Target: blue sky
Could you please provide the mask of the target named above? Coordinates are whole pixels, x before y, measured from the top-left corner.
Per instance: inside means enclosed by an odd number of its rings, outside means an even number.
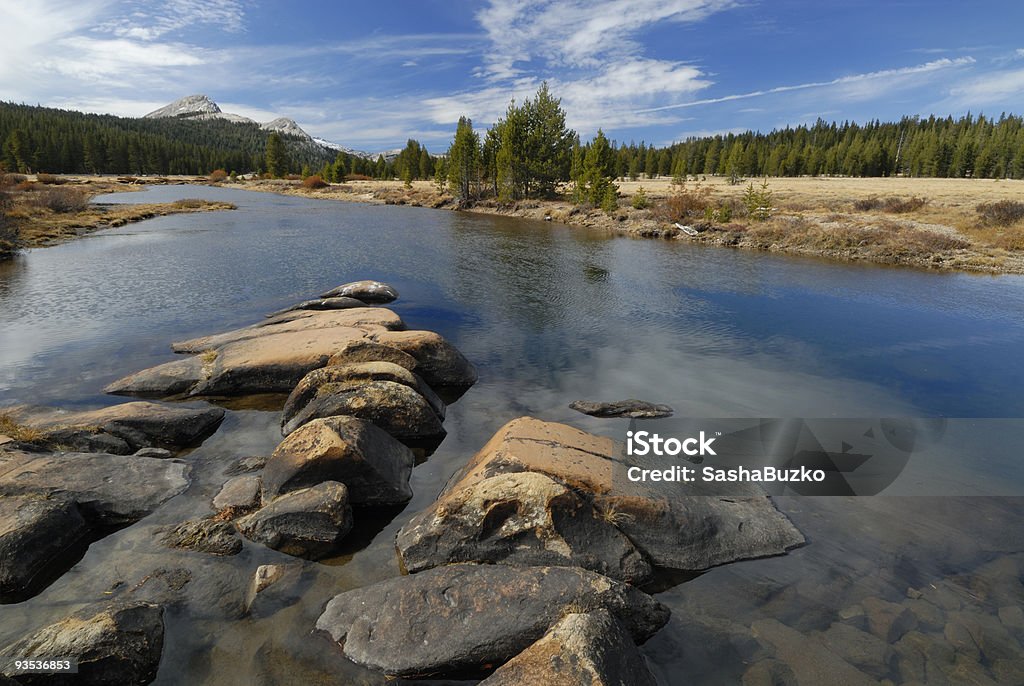
[[[263,121],[289,115],[312,134],[367,151],[399,147],[411,136],[439,152],[447,146],[460,113],[487,127],[503,112],[510,98],[529,96],[544,79],[562,99],[571,125],[588,139],[600,125],[613,138],[666,144],[690,135],[780,127],[825,119],[845,120],[894,119],[906,114],[1024,113],[1024,0],[927,1],[921,0],[660,0],[543,2],[539,0],[366,2],[243,2],[239,0],[164,0],[160,2],[93,0],[19,2],[4,0],[0,28],[0,99],[136,116],[188,94],[206,93],[227,110]]]

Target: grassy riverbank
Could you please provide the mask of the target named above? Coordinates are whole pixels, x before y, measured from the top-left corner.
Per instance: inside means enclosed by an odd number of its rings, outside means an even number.
[[[561,200],[548,201],[530,200],[508,205],[482,200],[468,211],[553,221],[573,225],[596,227],[631,236],[668,238],[728,247],[945,270],[1024,274],[1024,181],[1007,180],[892,178],[769,178],[772,212],[764,222],[747,216],[742,199],[751,181],[759,188],[759,179],[732,184],[725,178],[712,177],[675,185],[667,178],[619,182],[619,207],[611,213]],[[246,181],[239,185],[246,189],[339,200],[455,209],[451,195],[439,193],[433,183],[418,180],[409,187],[398,181],[356,181],[319,188],[306,188],[298,181]],[[727,207],[732,216],[729,221],[707,220],[708,207],[714,214]],[[634,208],[633,198],[642,187],[647,199],[646,207]],[[700,230],[692,237],[674,227],[677,221]]]
[[[129,223],[164,215],[205,211],[236,209],[232,203],[188,199],[167,203],[153,203],[122,205],[92,204],[92,197],[101,194],[138,190],[138,186],[128,179],[120,181],[110,177],[82,178],[41,175],[9,178],[4,190],[9,203],[7,210],[7,242],[10,250],[20,247],[39,247],[53,245],[102,229],[122,226]]]

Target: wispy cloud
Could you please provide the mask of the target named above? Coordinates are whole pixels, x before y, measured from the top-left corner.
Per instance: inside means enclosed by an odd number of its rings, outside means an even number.
[[[767,95],[819,88],[837,86],[844,86],[849,95],[868,92],[874,95],[878,94],[879,83],[921,75],[931,72],[974,64],[976,60],[972,56],[953,59],[944,58],[914,66],[850,75],[826,81],[810,82],[711,98],[702,99],[651,108],[639,112],[654,112],[708,105],[759,97]],[[870,91],[862,90],[865,84]]]
[[[228,32],[241,32],[244,27],[244,6],[239,0],[163,0],[159,3],[147,2],[133,2],[120,6],[116,17],[109,19],[95,27],[93,31],[109,33],[122,38],[151,41],[173,32],[202,25],[209,25]]]

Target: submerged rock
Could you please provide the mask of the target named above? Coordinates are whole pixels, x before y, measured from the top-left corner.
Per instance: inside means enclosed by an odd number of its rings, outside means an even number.
[[[363,280],[349,283],[338,286],[322,294],[320,298],[334,298],[341,297],[354,298],[367,303],[388,303],[396,300],[399,296],[398,292],[390,285],[378,281],[368,280]]]
[[[324,385],[314,398],[293,416],[282,424],[282,434],[288,435],[306,423],[315,419],[341,415],[347,415],[370,421],[396,438],[414,441],[440,441],[446,434],[439,417],[424,396],[406,385],[389,381],[357,381]]]
[[[263,470],[263,499],[268,502],[284,493],[326,481],[337,481],[346,485],[351,503],[357,505],[391,505],[405,503],[413,496],[409,481],[414,461],[412,452],[390,435],[373,424],[351,416],[337,416],[312,421],[293,432],[278,446]]]
[[[43,588],[56,573],[70,566],[87,547],[91,528],[72,501],[59,497],[21,496],[0,496],[0,603],[15,602],[25,599]]]
[[[3,654],[7,657],[3,670],[9,677],[17,674],[17,682],[25,684],[145,685],[153,681],[157,673],[163,646],[164,632],[163,607],[151,603],[134,601],[88,607],[56,623],[39,630],[35,634],[4,649]],[[78,661],[78,675],[48,674],[19,674],[14,670],[13,659],[51,659],[72,658]]]
[[[592,612],[569,614],[551,628],[545,636],[505,664],[481,683],[481,686],[577,686],[584,684],[591,686],[655,686],[657,682],[628,634],[617,619],[604,608]]]
[[[755,637],[775,654],[777,658],[790,668],[798,684],[842,684],[846,686],[864,686],[877,685],[877,681],[856,668],[828,649],[818,640],[810,639],[803,634],[773,619],[756,620],[752,626]]]
[[[126,455],[154,448],[179,450],[197,445],[217,430],[224,417],[224,410],[217,408],[196,409],[167,406],[149,402],[130,402],[96,410],[72,411],[40,406],[22,405],[5,408],[0,412],[7,420],[38,433],[38,438],[30,442],[44,446],[60,446],[65,450],[89,452],[103,452]]]
[[[250,474],[245,474],[229,479],[221,488],[211,502],[216,510],[232,509],[237,510],[248,510],[260,506],[262,482],[261,477]]]
[[[396,578],[334,596],[317,622],[317,628],[328,632],[351,660],[391,675],[442,674],[505,662],[531,645],[568,613],[606,609],[620,621],[636,643],[645,641],[667,622],[670,611],[651,597],[633,587],[578,568],[456,564],[430,570],[408,577]]]
[[[416,361],[415,371],[425,381],[433,387],[442,387],[465,388],[473,385],[477,379],[476,370],[461,352],[439,334],[429,331],[413,330],[415,331],[389,331],[373,333],[372,339],[378,343],[398,349],[412,356]]]
[[[569,404],[570,408],[587,415],[604,418],[660,418],[672,416],[673,410],[670,406],[633,399],[610,402],[592,402],[580,400],[574,401]]]
[[[349,297],[333,297],[326,298],[307,300],[269,314],[265,316],[270,318],[298,310],[330,310],[349,309],[359,307],[365,307],[368,305],[361,300]]]
[[[74,501],[87,521],[97,526],[115,526],[133,523],[152,512],[162,503],[185,490],[188,485],[187,465],[178,461],[97,453],[65,453],[60,455],[18,452],[0,453],[0,497],[25,496],[64,498]]]
[[[163,537],[163,543],[170,547],[183,549],[223,556],[235,555],[241,552],[243,545],[232,526],[224,522],[215,521],[211,519],[202,519],[183,522],[167,531]]]
[[[624,471],[619,449],[611,439],[592,435],[567,426],[526,417],[514,420],[501,428],[452,481],[442,498],[499,474],[530,472],[544,474],[590,500],[603,520],[615,526],[656,566],[694,572],[732,561],[781,554],[805,540],[787,518],[775,509],[768,497],[755,488],[749,488],[749,495],[718,497],[680,487],[667,490],[646,489],[643,484],[631,484],[621,475],[615,480],[616,469]]]
[[[571,490],[541,473],[521,472],[493,476],[442,496],[429,508],[412,519],[397,535],[396,545],[405,570],[414,572],[455,562],[480,562],[522,565],[554,565],[577,566],[635,584],[642,582],[650,575],[651,568],[634,546],[615,526],[596,512],[591,504]]]
[[[287,554],[314,560],[327,557],[336,552],[340,543],[352,528],[352,516],[346,487],[341,483],[329,481],[308,488],[294,491],[283,495],[259,510],[235,521],[235,525],[246,538]]]

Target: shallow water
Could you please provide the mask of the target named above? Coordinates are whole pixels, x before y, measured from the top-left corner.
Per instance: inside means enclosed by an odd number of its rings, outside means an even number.
[[[268,454],[279,440],[276,412],[233,410],[217,434],[188,456],[195,480],[189,490],[140,523],[94,544],[76,567],[31,602],[0,607],[0,641],[5,642],[67,613],[82,601],[100,598],[116,581],[134,582],[158,568],[186,566],[193,571],[185,605],[171,609],[159,683],[233,684],[286,682],[384,683],[380,677],[350,665],[311,629],[324,604],[335,593],[399,573],[392,542],[395,531],[433,499],[448,478],[507,420],[527,414],[611,435],[622,434],[625,422],[591,419],[567,409],[570,400],[637,397],[671,405],[684,417],[1024,417],[1024,279],[881,268],[627,238],[551,224],[406,207],[358,205],[212,188],[170,186],[104,197],[105,202],[158,202],[187,197],[230,200],[239,210],[163,217],[96,234],[0,264],[0,406],[18,402],[87,406],[120,402],[100,392],[106,382],[171,358],[169,342],[251,323],[270,312],[349,280],[375,278],[394,284],[402,296],[392,307],[410,327],[436,330],[450,339],[478,367],[481,381],[449,409],[445,443],[413,473],[414,499],[404,511],[365,534],[347,555],[327,564],[305,563],[251,544],[233,559],[168,553],[153,541],[156,527],[205,514],[229,464],[243,455]],[[972,575],[990,561],[1024,551],[1023,500],[1011,498],[790,498],[777,501],[807,536],[809,545],[786,556],[725,566],[658,595],[674,611],[671,624],[643,648],[664,684],[733,682],[764,652],[749,634],[752,621],[771,616],[806,633],[827,628],[840,611],[868,596],[899,600],[909,588]],[[303,576],[294,594],[245,619],[236,619],[245,585],[257,565],[272,561],[303,565]],[[1021,485],[1024,468],[1005,459],[959,476]]]

